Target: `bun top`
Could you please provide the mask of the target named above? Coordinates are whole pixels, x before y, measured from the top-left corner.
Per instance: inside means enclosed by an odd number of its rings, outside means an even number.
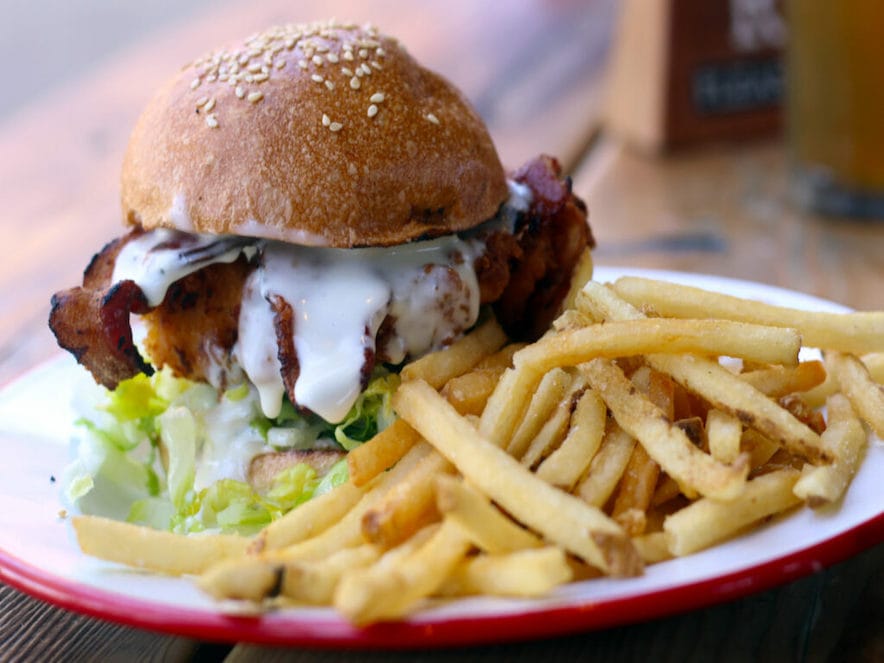
[[[421,67],[395,39],[379,34],[374,28],[332,24],[278,26],[246,40],[242,46],[212,53],[187,66],[157,93],[138,120],[127,149],[122,170],[122,205],[127,222],[148,228],[171,227],[192,232],[236,234],[288,241],[304,245],[340,247],[386,246],[468,229],[493,216],[507,196],[506,176],[485,125],[458,90],[438,75]]]

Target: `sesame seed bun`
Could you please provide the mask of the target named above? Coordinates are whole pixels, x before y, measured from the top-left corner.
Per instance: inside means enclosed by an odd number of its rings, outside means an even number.
[[[193,232],[237,234],[283,240],[305,245],[340,247],[386,246],[467,229],[493,216],[508,194],[503,168],[483,122],[458,90],[439,76],[421,67],[396,40],[380,34],[374,28],[326,24],[281,26],[251,38],[239,47],[215,52],[187,66],[155,95],[138,121],[127,148],[122,171],[122,203],[126,222],[147,228],[172,227]]]

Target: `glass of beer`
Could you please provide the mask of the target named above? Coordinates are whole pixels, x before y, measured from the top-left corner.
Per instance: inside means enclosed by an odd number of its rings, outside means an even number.
[[[828,215],[884,219],[884,0],[790,0],[788,5],[789,41],[787,52],[787,129],[792,171],[792,191],[797,202],[807,210]]]

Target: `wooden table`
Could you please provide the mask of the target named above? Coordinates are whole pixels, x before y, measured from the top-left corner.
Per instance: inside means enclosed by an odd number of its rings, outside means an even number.
[[[659,159],[634,154],[601,131],[599,122],[605,55],[614,30],[615,0],[506,3],[505,7],[459,0],[425,6],[406,3],[313,0],[300,3],[268,2],[209,9],[130,47],[84,77],[66,82],[0,125],[0,201],[0,241],[8,249],[0,267],[0,385],[57,350],[45,326],[49,294],[76,282],[89,256],[119,230],[118,169],[129,129],[154,88],[182,63],[216,45],[278,21],[306,20],[329,15],[372,21],[402,39],[419,59],[458,83],[486,119],[506,163],[513,166],[541,151],[558,155],[590,206],[599,264],[665,268],[746,278],[812,293],[859,308],[884,308],[884,224],[813,218],[792,209],[786,197],[784,152],[780,140],[708,147]],[[336,661],[341,660],[594,660],[883,660],[884,652],[884,544],[852,559],[783,587],[718,606],[651,622],[537,642],[449,651],[401,654],[269,649],[248,645],[217,645],[123,627],[64,612],[0,584],[0,659],[230,660]]]

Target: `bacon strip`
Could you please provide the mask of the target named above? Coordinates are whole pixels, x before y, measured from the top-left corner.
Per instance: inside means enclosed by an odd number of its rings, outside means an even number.
[[[134,344],[129,319],[130,313],[145,313],[149,308],[144,294],[134,282],[126,280],[114,285],[110,283],[116,258],[125,244],[142,233],[141,229],[137,229],[109,243],[92,259],[84,272],[83,285],[56,293],[52,296],[49,325],[56,337],[59,346],[71,352],[78,361],[90,371],[97,382],[110,389],[114,389],[120,381],[141,373],[152,374],[154,369],[142,358]]]

